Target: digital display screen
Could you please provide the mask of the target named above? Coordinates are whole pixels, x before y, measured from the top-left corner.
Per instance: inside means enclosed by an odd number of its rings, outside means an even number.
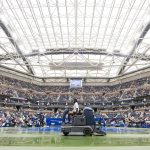
[[[70,88],[81,88],[82,86],[82,80],[77,79],[73,79],[71,80],[70,81]]]

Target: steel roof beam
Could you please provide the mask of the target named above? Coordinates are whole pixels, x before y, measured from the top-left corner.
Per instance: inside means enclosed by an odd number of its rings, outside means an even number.
[[[4,23],[0,20],[0,26],[3,30],[4,32],[7,36],[9,40],[16,49],[16,50],[18,53],[20,57],[21,59],[22,57],[22,59],[30,73],[34,75],[34,73],[31,67],[30,66],[30,65],[27,60],[26,58],[22,53],[18,45],[15,41],[10,33]]]
[[[146,34],[149,30],[150,28],[150,22],[149,22],[144,29],[139,38],[132,49],[129,55],[125,60],[123,63],[123,64],[119,71],[118,75],[122,74],[126,66],[130,59],[130,58],[134,58],[132,57],[136,49],[140,44],[143,40]]]
[[[43,56],[46,55],[53,55],[66,54],[70,54],[74,53],[74,50],[72,49],[47,49],[46,51],[41,53],[37,52],[33,52],[28,54],[23,55],[26,57],[33,57],[39,55]],[[109,53],[107,52],[103,49],[98,49],[96,50],[92,49],[94,50],[82,49],[84,50],[80,50],[76,53],[79,54],[86,54],[101,55],[114,56],[126,58],[129,56],[124,54],[118,53]],[[137,55],[131,55],[130,58],[133,58],[146,61],[150,61],[150,56],[148,55],[144,55],[142,58],[140,54],[139,56]],[[13,58],[8,57],[10,56],[4,55],[0,55],[0,61],[3,60],[10,60]],[[16,54],[13,55],[12,53],[13,57],[16,58],[18,58],[18,55]]]

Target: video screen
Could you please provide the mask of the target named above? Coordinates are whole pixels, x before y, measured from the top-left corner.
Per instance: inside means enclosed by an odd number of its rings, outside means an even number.
[[[71,79],[70,82],[70,88],[81,88],[82,86],[82,80],[80,79],[81,80],[77,79]]]

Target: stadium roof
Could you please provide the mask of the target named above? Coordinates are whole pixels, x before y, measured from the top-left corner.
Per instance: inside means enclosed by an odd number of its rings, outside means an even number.
[[[113,77],[134,71],[150,65],[150,0],[0,0],[0,67],[4,66],[30,74],[41,77],[96,77],[100,78],[104,77],[108,78]]]

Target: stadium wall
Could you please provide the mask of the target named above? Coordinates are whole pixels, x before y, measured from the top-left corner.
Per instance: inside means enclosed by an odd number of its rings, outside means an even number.
[[[31,83],[42,86],[69,86],[69,84],[66,78],[61,77],[59,78],[44,78],[34,77],[36,76],[26,74],[22,72],[17,71],[17,72],[12,69],[9,69],[4,67],[0,67],[0,75],[1,75],[12,78],[23,81]],[[146,69],[142,69],[136,72],[134,72],[117,77],[109,79],[105,78],[87,78],[86,77],[85,82],[83,82],[83,86],[111,86],[127,82],[135,80],[146,77],[150,77],[150,68],[144,68]]]

